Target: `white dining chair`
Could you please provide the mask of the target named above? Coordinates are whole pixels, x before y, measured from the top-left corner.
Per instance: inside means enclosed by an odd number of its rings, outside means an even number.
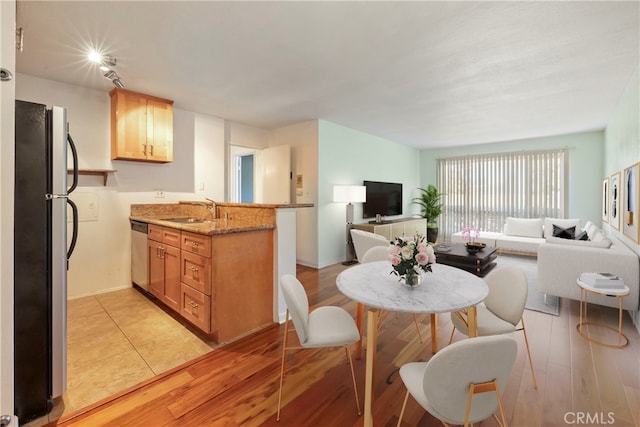
[[[490,336],[462,340],[446,347],[434,355],[429,361],[407,363],[400,368],[400,376],[407,389],[397,426],[401,425],[409,394],[413,397],[423,408],[446,426],[450,424],[466,426],[486,419],[492,416],[501,427],[508,427],[500,390],[504,390],[517,354],[517,344],[512,338],[505,336]],[[494,413],[499,410],[501,421]]]
[[[384,246],[374,246],[368,249],[364,254],[360,263],[365,264],[370,262],[379,261],[389,261],[389,245]],[[416,313],[412,315],[417,332],[420,343],[424,343]],[[380,313],[379,324],[378,322],[379,328],[390,313],[387,311],[383,311]]]
[[[356,229],[351,229],[350,232],[356,256],[361,263],[366,251],[372,247],[379,246],[389,247],[390,243],[385,237],[374,233]]]
[[[523,332],[534,388],[537,389],[537,382],[532,362],[528,339],[523,318],[523,314],[528,294],[528,281],[526,275],[521,269],[513,267],[498,267],[490,272],[484,279],[489,289],[489,293],[485,300],[477,306],[477,324],[478,336],[506,334],[516,331]],[[468,336],[468,326],[466,318],[463,312],[451,312],[451,319],[454,326],[449,340],[451,344],[455,329]],[[522,325],[519,329],[518,324]]]
[[[358,415],[361,414],[351,352],[349,346],[360,340],[360,335],[354,320],[348,312],[341,307],[331,306],[319,307],[310,312],[306,291],[298,279],[292,275],[287,274],[281,277],[280,284],[287,307],[285,325],[279,387],[277,415],[277,422],[280,418],[283,380],[285,369],[286,351],[305,348],[343,347],[350,367]],[[288,347],[289,317],[293,320],[294,327],[301,346]]]

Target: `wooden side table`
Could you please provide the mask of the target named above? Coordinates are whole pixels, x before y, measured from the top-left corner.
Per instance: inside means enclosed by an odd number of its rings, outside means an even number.
[[[628,338],[622,333],[623,299],[625,296],[629,295],[630,291],[629,287],[625,284],[623,288],[596,288],[582,281],[578,277],[577,282],[580,289],[580,307],[579,322],[577,326],[578,334],[593,343],[607,347],[616,348],[621,348],[628,345]],[[619,302],[619,309],[618,330],[612,327],[598,322],[589,322],[587,319],[587,307],[588,303],[587,299],[589,294],[611,297],[617,297]],[[618,333],[618,344],[608,344],[590,337],[583,333],[583,326],[590,325],[604,328]]]

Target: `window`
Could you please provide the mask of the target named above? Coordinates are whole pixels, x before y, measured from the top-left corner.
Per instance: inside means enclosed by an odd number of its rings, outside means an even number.
[[[461,230],[465,227],[477,227],[479,230],[501,232],[507,217],[537,218],[548,217],[563,218],[565,211],[566,163],[568,155],[566,149],[549,151],[528,151],[447,158],[439,159],[437,163],[437,185],[440,191],[444,193],[444,209],[440,225],[440,232],[444,240],[449,240],[452,234]]]

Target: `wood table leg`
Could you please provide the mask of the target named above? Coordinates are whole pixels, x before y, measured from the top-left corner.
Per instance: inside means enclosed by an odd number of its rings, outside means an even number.
[[[364,427],[373,427],[373,414],[372,410],[373,396],[373,380],[374,378],[373,371],[375,359],[377,340],[378,318],[379,314],[378,310],[374,308],[369,308],[367,318],[367,337],[366,360],[364,411]]]
[[[432,354],[433,354],[437,353],[438,349],[437,336],[437,314],[435,313],[431,313],[430,315],[431,333],[431,344]]]
[[[356,325],[358,329],[360,336],[360,340],[355,343],[354,350],[354,356],[356,360],[360,360],[362,351],[363,329],[363,322],[365,305],[361,303],[357,303],[356,316]]]
[[[472,306],[467,308],[468,331],[468,337],[470,338],[479,336],[478,335],[477,314],[477,310],[476,306]]]

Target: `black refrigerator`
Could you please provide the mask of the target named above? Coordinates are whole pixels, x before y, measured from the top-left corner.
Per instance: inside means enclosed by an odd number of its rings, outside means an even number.
[[[77,185],[77,154],[68,130],[66,109],[17,100],[15,107],[15,196],[14,219],[14,388],[15,412],[22,424],[48,413],[52,407],[54,398],[62,395],[66,389],[66,308],[67,298],[66,283],[69,258],[74,249],[77,237],[77,208],[67,196]],[[67,186],[68,146],[72,159],[73,185]],[[72,228],[67,228],[67,206],[72,216]]]

